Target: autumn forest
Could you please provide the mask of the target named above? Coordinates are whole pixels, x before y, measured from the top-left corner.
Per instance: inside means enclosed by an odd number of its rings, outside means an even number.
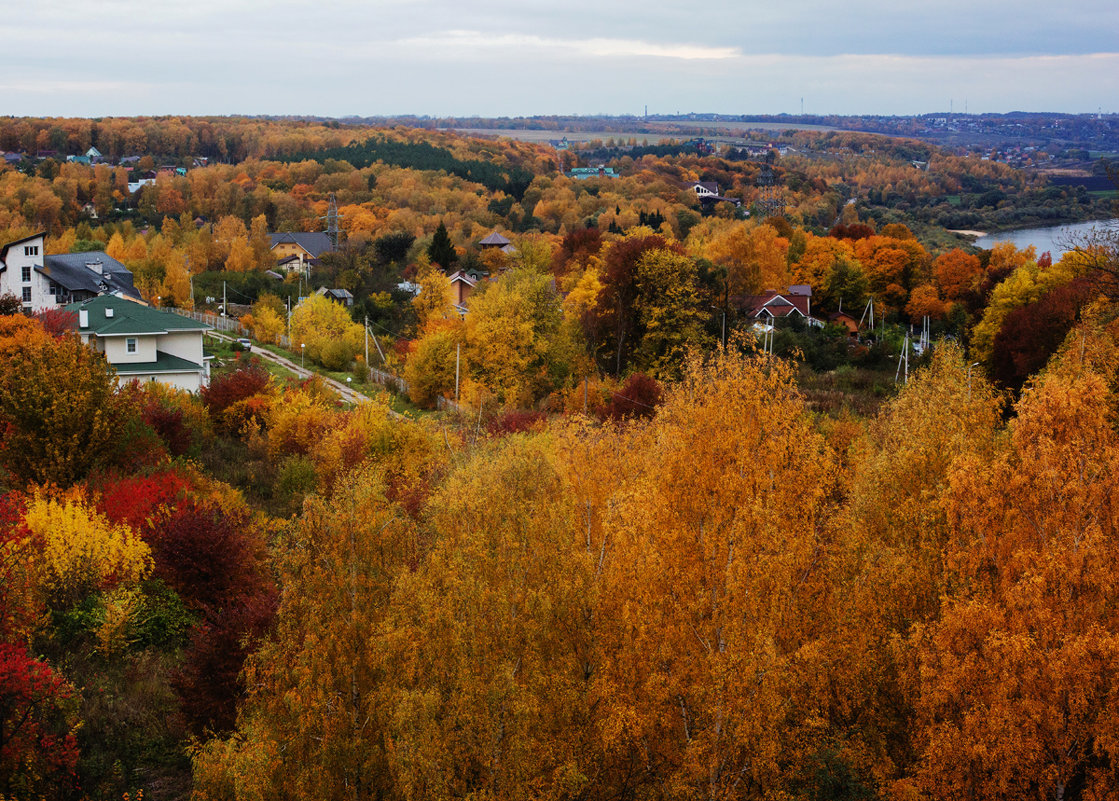
[[[1002,244],[979,250],[965,231],[1112,217],[1115,194],[1047,184],[1043,176],[909,139],[843,131],[744,132],[736,145],[624,136],[559,145],[412,127],[292,119],[159,118],[0,120],[0,245],[42,232],[47,254],[101,253],[127,267],[147,305],[238,326],[206,337],[209,382],[197,393],[125,379],[76,336],[73,312],[28,312],[17,297],[0,298],[0,801],[548,799],[578,801],[1119,799],[1119,236],[1105,226],[1054,254]],[[277,263],[275,234],[330,231],[337,241],[294,270]],[[811,291],[807,314],[759,318],[762,300]]]

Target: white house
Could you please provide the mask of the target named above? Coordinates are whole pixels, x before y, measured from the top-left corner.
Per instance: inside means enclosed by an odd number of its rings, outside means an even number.
[[[203,334],[210,326],[173,313],[152,308],[125,298],[105,295],[65,307],[77,315],[77,330],[83,342],[102,353],[123,380],[158,381],[193,392],[197,391],[208,381],[208,365],[203,354]]]
[[[25,310],[31,312],[50,310],[77,301],[85,300],[103,294],[113,294],[140,300],[140,294],[134,287],[132,273],[122,264],[101,251],[70,254],[45,255],[45,233],[39,233],[7,244],[0,248],[0,294],[12,294],[21,299]]]
[[[32,311],[56,307],[55,298],[49,294],[50,280],[43,274],[45,237],[45,233],[39,233],[4,245],[0,252],[0,294],[11,294],[21,299],[25,310]]]

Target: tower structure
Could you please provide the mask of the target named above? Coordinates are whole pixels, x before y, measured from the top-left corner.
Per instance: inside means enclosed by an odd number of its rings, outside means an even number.
[[[330,237],[333,250],[338,251],[340,232],[340,221],[343,215],[339,212],[335,193],[331,193],[329,197],[328,210],[324,218],[326,222],[326,233]]]
[[[774,151],[770,150],[767,154],[756,181],[756,185],[759,189],[759,197],[755,204],[758,215],[762,218],[777,215],[783,215],[785,207],[773,168],[776,157]]]

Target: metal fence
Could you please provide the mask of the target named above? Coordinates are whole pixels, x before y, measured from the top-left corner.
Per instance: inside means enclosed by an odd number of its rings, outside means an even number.
[[[216,330],[247,337],[251,334],[248,329],[241,325],[238,320],[209,313],[174,308],[166,310],[172,311],[180,315],[209,325]]]

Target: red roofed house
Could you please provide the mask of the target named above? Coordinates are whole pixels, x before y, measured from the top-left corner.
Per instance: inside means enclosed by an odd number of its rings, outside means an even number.
[[[472,294],[477,283],[477,279],[462,271],[457,271],[449,277],[450,281],[450,285],[449,300],[461,313],[465,313],[466,308],[465,306],[467,298]]]
[[[769,290],[758,296],[748,296],[735,299],[741,311],[747,315],[768,323],[780,319],[803,317],[809,325],[822,326],[822,322],[811,317],[811,303],[812,291],[809,285],[793,285],[784,292]]]

